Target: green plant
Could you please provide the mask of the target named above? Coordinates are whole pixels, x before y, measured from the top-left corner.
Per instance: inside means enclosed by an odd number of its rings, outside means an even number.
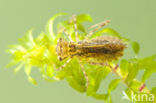
[[[115,90],[119,83],[124,83],[128,88],[124,91],[130,99],[131,92],[140,93],[146,93],[148,96],[151,92],[156,98],[156,87],[150,90],[145,86],[145,83],[151,75],[156,72],[156,54],[148,57],[142,58],[132,58],[127,60],[123,58],[117,61],[111,63],[109,67],[97,65],[93,65],[83,62],[84,66],[85,66],[85,70],[89,79],[90,83],[88,87],[85,86],[86,82],[85,77],[82,71],[78,62],[77,58],[73,58],[63,69],[59,70],[54,68],[54,63],[57,69],[64,64],[67,60],[60,61],[57,59],[57,55],[55,51],[55,47],[57,43],[57,39],[60,37],[68,39],[64,32],[61,28],[65,28],[66,32],[70,35],[74,42],[75,40],[74,23],[69,20],[61,21],[57,24],[57,31],[53,31],[53,26],[54,21],[57,17],[65,15],[64,13],[60,13],[53,16],[48,22],[46,26],[46,31],[40,33],[37,37],[33,38],[32,33],[32,29],[27,32],[23,37],[19,39],[19,44],[11,45],[7,51],[11,54],[12,60],[8,65],[8,67],[13,66],[17,66],[14,70],[15,73],[24,67],[26,75],[28,76],[28,81],[37,86],[36,80],[31,76],[32,67],[37,67],[41,74],[44,79],[51,82],[62,80],[66,78],[70,86],[79,92],[88,94],[86,96],[91,96],[97,99],[107,101],[110,103],[112,103],[111,93]],[[139,53],[140,47],[138,43],[121,36],[120,34],[113,29],[109,28],[105,28],[98,31],[93,34],[91,38],[94,38],[101,35],[105,35],[114,36],[120,39],[126,43],[128,43],[128,47],[132,47],[132,48],[136,56]],[[92,18],[87,14],[84,14],[76,16],[78,29],[79,39],[83,40],[87,33],[87,29],[81,24],[84,22],[92,22]],[[104,94],[100,94],[97,92],[100,86],[102,80],[106,79],[109,73],[113,73],[117,75],[117,78],[112,81],[109,85],[108,89],[108,93]],[[137,75],[140,70],[144,71],[141,81],[136,80]]]

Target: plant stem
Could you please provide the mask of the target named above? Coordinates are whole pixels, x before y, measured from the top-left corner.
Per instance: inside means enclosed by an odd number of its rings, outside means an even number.
[[[133,91],[134,91],[133,88],[132,88],[127,84],[129,83],[126,83],[122,76],[116,71],[118,67],[117,64],[115,68],[114,68],[109,64],[107,64],[108,68],[109,66],[110,68],[114,74],[116,74],[127,87]]]

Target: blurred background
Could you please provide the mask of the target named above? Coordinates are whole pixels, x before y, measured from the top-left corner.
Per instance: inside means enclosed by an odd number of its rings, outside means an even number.
[[[88,97],[84,94],[79,93],[69,86],[66,80],[61,81],[53,83],[45,82],[40,76],[38,71],[36,70],[33,71],[33,75],[37,80],[39,84],[37,87],[29,83],[25,74],[22,70],[14,76],[13,69],[5,69],[5,65],[10,61],[9,56],[5,51],[8,45],[17,43],[18,38],[22,37],[27,30],[33,27],[35,28],[35,35],[45,30],[45,25],[49,18],[55,14],[61,12],[65,12],[71,14],[82,14],[86,13],[90,14],[93,18],[94,22],[92,24],[109,19],[112,21],[108,26],[116,30],[123,36],[139,42],[141,46],[139,57],[144,57],[149,56],[156,53],[156,5],[156,0],[0,0],[0,62],[0,103],[103,103],[103,101],[95,100],[94,98]],[[112,94],[114,103],[130,103],[126,100],[121,100],[122,96],[122,90],[126,87],[121,83],[116,90]],[[156,85],[156,73],[151,76],[146,84],[150,89]],[[108,78],[102,82],[100,89],[102,91],[106,91],[109,81],[112,80],[113,76],[108,76]],[[130,51],[126,51],[126,55],[125,58],[133,57],[135,55]],[[143,74],[140,72],[137,79]]]

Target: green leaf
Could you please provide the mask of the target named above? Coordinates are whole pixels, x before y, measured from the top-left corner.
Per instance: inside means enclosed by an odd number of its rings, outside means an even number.
[[[65,36],[68,35],[70,35],[71,36],[74,32],[75,34],[74,22],[68,21],[62,21],[64,22],[60,22],[57,26],[58,32],[59,35],[60,33],[62,37],[63,36],[65,35],[63,34],[67,34]],[[85,33],[86,31],[83,25],[79,23],[77,23],[77,30],[82,32]],[[81,35],[81,34],[80,33],[80,35]]]
[[[33,79],[30,75],[28,78],[28,81],[34,85],[37,85],[37,83],[35,79]]]
[[[136,92],[138,92],[140,87],[142,84],[142,83],[136,80],[134,80],[130,82],[129,85],[131,88],[134,88],[132,89]]]
[[[88,66],[84,69],[88,70],[86,71],[87,73],[87,75],[89,79],[89,85],[87,89],[87,94],[88,96],[93,94],[98,90],[102,80],[106,78],[109,73],[111,72],[110,68],[97,66],[95,65],[96,66],[92,65],[86,65]]]
[[[35,37],[35,43],[38,45],[44,46],[48,46],[50,43],[50,41],[46,34],[43,32],[41,32],[37,37],[36,39]]]
[[[153,56],[146,57],[142,59],[139,59],[138,61],[139,69],[144,69],[150,65],[154,60],[155,62],[156,55],[151,55]]]
[[[30,64],[25,64],[25,73],[28,75],[26,76],[30,76],[32,65]]]
[[[64,15],[66,14],[64,13],[60,13],[56,14],[50,18],[47,24],[46,25],[46,33],[48,34],[49,38],[49,39],[53,41],[56,37],[56,36],[53,29],[54,21],[57,17]]]
[[[113,90],[115,90],[116,89],[121,80],[120,79],[116,79],[112,81],[111,82],[109,85],[108,90],[109,95]]]
[[[17,73],[20,69],[21,71],[21,67],[22,68],[24,64],[22,63],[20,64],[14,69],[14,73]]]
[[[34,29],[30,29],[27,33],[28,34],[26,34],[29,41],[33,46],[35,45],[34,40],[32,34],[32,30]]]
[[[70,76],[71,77],[67,77],[67,80],[70,86],[76,90],[82,93],[86,91],[86,89],[85,85],[80,85],[74,78]]]
[[[7,52],[13,54],[17,51],[26,51],[26,49],[21,45],[10,45],[7,47],[11,48],[7,50]]]
[[[78,59],[77,58],[73,58],[70,62],[70,63],[67,64],[63,69],[60,74],[60,75],[64,74],[62,75],[66,77],[68,82],[71,87],[80,92],[85,92],[86,91],[85,78],[83,74],[82,69],[81,70],[80,66],[78,62]]]
[[[93,78],[95,78],[95,82],[94,91],[96,92],[98,90],[102,80],[106,78],[107,76],[111,71],[109,68],[105,67],[104,68],[100,68],[96,69],[94,74],[92,75],[96,76]]]
[[[71,39],[74,41],[76,41],[76,37],[74,31],[71,35]]]
[[[138,42],[134,41],[132,43],[132,47],[135,54],[138,54],[140,49],[140,46]]]
[[[85,29],[82,24],[77,24],[78,31],[79,30],[83,32],[85,32]]]
[[[88,21],[92,22],[93,21],[90,15],[86,14],[81,14],[83,15],[78,15],[77,18],[77,23],[80,23]]]
[[[123,59],[122,58],[120,65],[120,70],[123,77],[126,77],[128,73],[128,68],[129,64],[127,60]]]
[[[91,95],[93,97],[98,100],[105,100],[106,102],[107,98],[108,100],[109,94],[99,94],[95,93]]]
[[[156,72],[156,62],[152,62],[149,66],[148,64],[148,67],[146,67],[145,71],[142,77],[142,82],[145,82],[152,74]]]
[[[133,80],[136,76],[138,72],[138,64],[136,59],[130,59],[132,60],[128,61],[129,62],[128,69],[128,74],[125,80],[126,83],[128,83]]]
[[[31,48],[36,45],[35,44],[32,34],[32,30],[34,29],[29,29],[31,30],[28,30],[24,36],[24,37],[21,38],[20,37],[19,42],[23,47],[27,48]]]
[[[101,30],[92,35],[91,38],[94,38],[101,35],[102,34],[106,33],[112,36],[118,37],[119,39],[123,38],[119,35],[119,33],[114,30],[110,28],[105,28]]]
[[[52,65],[48,65],[46,71],[47,69],[47,74],[49,77],[53,77],[54,75],[54,69]]]
[[[65,72],[66,71],[62,71],[58,72],[54,78],[57,80],[62,80],[67,76]]]

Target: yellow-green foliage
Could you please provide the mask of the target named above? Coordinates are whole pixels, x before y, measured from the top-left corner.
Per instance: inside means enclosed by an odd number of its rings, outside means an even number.
[[[97,91],[100,85],[102,80],[106,78],[109,73],[111,73],[111,69],[108,67],[104,67],[96,65],[91,65],[84,62],[83,63],[90,83],[87,89],[85,85],[86,81],[77,59],[78,58],[73,58],[61,71],[54,69],[54,63],[57,68],[64,64],[67,60],[58,61],[55,49],[56,44],[59,37],[63,37],[64,39],[69,40],[69,39],[59,28],[65,28],[73,40],[75,40],[74,26],[74,22],[69,22],[69,20],[61,21],[57,24],[57,30],[53,30],[53,24],[55,19],[60,16],[66,16],[68,14],[60,13],[53,16],[47,23],[45,32],[41,32],[35,39],[32,35],[32,29],[27,32],[24,37],[20,38],[18,44],[9,46],[8,52],[11,54],[12,61],[7,66],[17,66],[14,70],[15,73],[24,68],[27,75],[29,81],[35,85],[37,85],[36,81],[31,75],[32,67],[37,67],[41,74],[44,79],[48,81],[57,81],[62,80],[66,78],[70,86],[76,90],[82,93],[86,92],[88,96],[91,96],[97,99],[112,102],[111,96],[111,92],[115,89],[120,82],[128,85],[127,90],[132,91],[138,92],[141,85],[144,84],[151,74],[156,72],[156,55],[140,59],[138,58],[132,58],[128,60],[124,59],[120,60],[122,62],[118,62],[119,66],[116,72],[121,76],[111,82],[108,88],[108,94],[98,94]],[[92,38],[102,35],[109,35],[117,37],[130,44],[132,47],[136,56],[139,52],[140,47],[138,43],[127,39],[123,37],[118,33],[114,30],[110,28],[105,28],[98,31],[93,34]],[[77,22],[80,40],[83,40],[85,36],[88,32],[87,28],[83,26],[83,22],[92,22],[92,18],[87,14],[77,15]],[[145,70],[141,81],[137,81],[135,78],[139,70]],[[156,88],[152,88],[151,93],[156,94]],[[146,87],[142,92],[150,92]],[[115,64],[110,64],[113,66]],[[128,94],[129,92],[125,92]]]

